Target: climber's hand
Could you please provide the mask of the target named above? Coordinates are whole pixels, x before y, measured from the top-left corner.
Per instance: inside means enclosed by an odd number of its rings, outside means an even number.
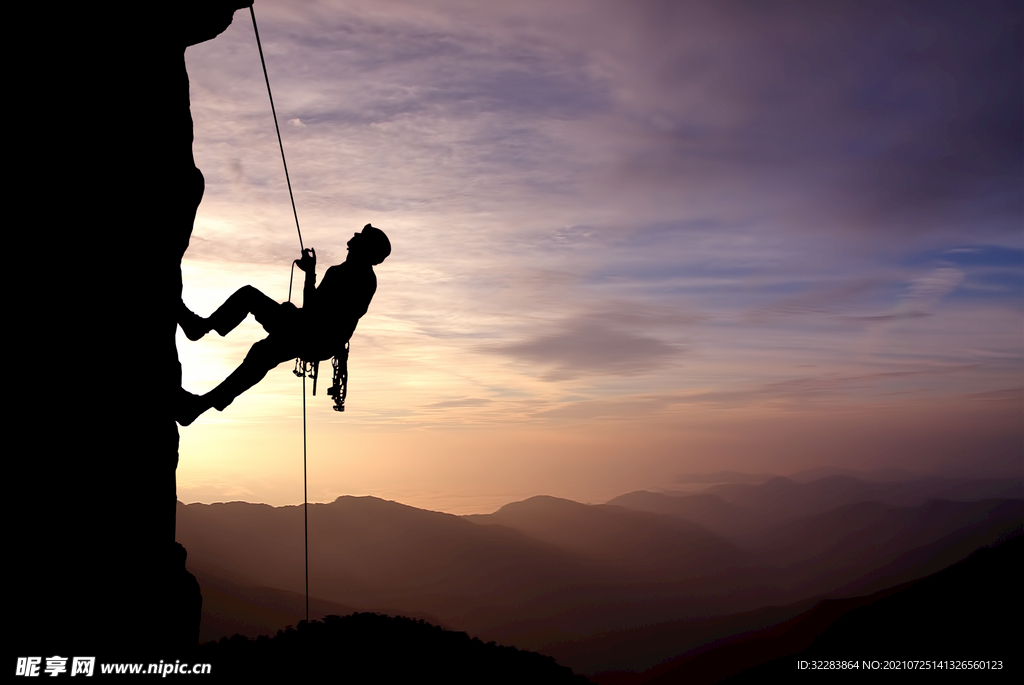
[[[315,250],[312,247],[307,249],[303,249],[301,259],[295,260],[295,264],[303,271],[308,274],[315,274],[316,258]]]

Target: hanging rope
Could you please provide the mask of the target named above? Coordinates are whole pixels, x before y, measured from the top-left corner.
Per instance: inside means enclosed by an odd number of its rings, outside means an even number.
[[[305,574],[305,602],[306,622],[309,623],[309,569],[308,546],[308,501],[307,480],[306,476],[307,470],[307,425],[306,402],[305,388],[306,384],[306,377],[303,375],[302,388],[303,424],[303,477],[304,505],[303,509],[304,515],[304,552]]]
[[[268,93],[277,135],[288,189],[300,245],[300,252],[304,252],[304,246],[301,234],[294,197],[291,185],[279,126],[273,101],[272,93],[253,6],[250,4],[250,12]],[[307,423],[305,391],[306,376],[303,372],[302,398],[303,418],[303,480],[304,502],[303,508],[304,518],[305,593],[305,604],[306,622],[309,623],[309,570],[308,547],[308,500],[307,477]],[[293,260],[290,277],[288,300],[290,303],[295,262]]]
[[[250,4],[250,11],[251,15],[258,48],[266,83],[280,149],[288,189],[300,245],[300,251],[304,251],[304,246],[299,225],[295,203],[286,162],[282,139],[274,105],[272,95],[270,84],[255,17],[253,6]]]

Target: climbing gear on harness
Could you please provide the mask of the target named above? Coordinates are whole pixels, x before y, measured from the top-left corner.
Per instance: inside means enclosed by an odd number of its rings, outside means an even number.
[[[348,371],[347,363],[349,354],[350,344],[346,342],[343,349],[340,353],[335,355],[332,361],[333,367],[333,384],[328,390],[328,395],[332,397],[335,403],[334,410],[343,413],[345,409],[344,405],[347,393]]]
[[[334,399],[334,411],[344,412],[344,405],[347,394],[348,371],[347,364],[350,347],[350,343],[346,342],[343,348],[333,356],[332,363],[333,370],[332,383],[326,394]],[[316,395],[319,361],[308,362],[297,357],[293,371],[293,374],[298,377],[308,377],[312,379],[313,385],[312,396]]]
[[[313,393],[314,397],[316,393],[316,382],[318,375],[318,371],[319,361],[307,362],[300,358],[296,358],[293,374],[298,377],[310,377],[313,381]]]

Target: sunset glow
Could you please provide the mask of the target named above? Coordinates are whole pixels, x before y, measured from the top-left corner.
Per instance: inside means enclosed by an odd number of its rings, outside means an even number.
[[[369,494],[451,514],[488,513],[511,501],[543,493],[595,504],[636,489],[681,489],[680,474],[726,469],[783,474],[823,466],[979,475],[1019,474],[1024,403],[1024,284],[1019,63],[1004,58],[1015,31],[951,11],[913,18],[849,3],[807,7],[787,4],[568,2],[472,3],[459,0],[289,3],[261,0],[256,7],[305,245],[317,248],[319,274],[345,259],[345,242],[367,222],[386,230],[395,249],[377,273],[378,292],[352,339],[348,409],[333,412],[324,381],[308,403],[310,501]],[[284,302],[299,248],[251,23],[242,11],[223,35],[187,49],[196,164],[206,176],[206,190],[183,266],[185,303],[204,316],[246,283]],[[182,502],[250,501],[278,505],[302,502],[302,383],[284,363],[222,413],[209,412],[182,433],[176,486]],[[232,370],[264,331],[251,318],[225,338],[177,339],[186,390],[205,393]]]

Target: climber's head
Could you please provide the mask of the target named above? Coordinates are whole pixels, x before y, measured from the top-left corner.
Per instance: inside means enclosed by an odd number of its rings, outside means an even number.
[[[349,258],[355,258],[373,265],[379,264],[391,254],[391,245],[386,233],[368,223],[362,231],[355,234],[348,242]]]

